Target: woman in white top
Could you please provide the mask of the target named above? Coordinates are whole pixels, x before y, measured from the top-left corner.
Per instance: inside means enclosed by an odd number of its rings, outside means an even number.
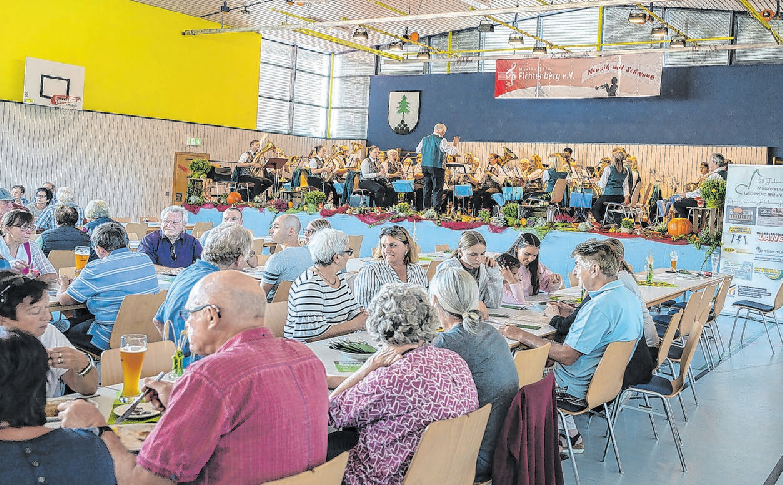
[[[428,284],[426,274],[418,263],[418,248],[406,229],[397,225],[382,229],[380,235],[379,244],[376,250],[377,256],[381,261],[370,263],[362,268],[355,280],[354,287],[354,293],[359,304],[363,307],[369,307],[370,302],[384,284],[391,283],[412,283],[427,288]]]
[[[499,308],[502,299],[503,281],[498,264],[494,259],[486,257],[486,242],[482,235],[476,231],[469,230],[463,232],[458,242],[457,248],[453,253],[452,258],[443,261],[438,267],[438,271],[450,267],[463,269],[473,276],[479,287],[480,304],[479,308],[487,319],[487,308]]]
[[[10,263],[12,267],[27,275],[36,277],[48,283],[57,281],[57,273],[38,245],[30,242],[31,236],[35,231],[32,214],[23,209],[16,209],[5,214],[0,222],[0,231],[3,235],[0,239],[0,255]]]
[[[388,183],[386,174],[378,158],[380,151],[376,145],[369,148],[369,156],[362,161],[361,166],[361,174],[359,184],[359,188],[367,190],[373,193],[375,205],[379,207],[387,207],[393,204],[395,195],[393,188]]]
[[[49,323],[52,317],[48,307],[49,301],[46,282],[25,277],[9,271],[0,271],[0,326],[9,329],[19,329],[31,334],[39,339],[49,354],[49,370],[47,374],[46,397],[53,397],[61,394],[62,387],[61,382],[67,384],[72,390],[85,394],[92,394],[97,391],[98,375],[93,360],[86,354],[74,348],[65,336]]]

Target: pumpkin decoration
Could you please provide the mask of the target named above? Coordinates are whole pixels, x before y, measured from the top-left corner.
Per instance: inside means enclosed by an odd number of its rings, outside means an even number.
[[[691,233],[693,229],[691,222],[685,218],[672,218],[668,224],[667,228],[669,236],[677,236],[686,235]]]
[[[232,205],[241,202],[242,199],[240,194],[237,192],[230,192],[226,198],[226,200],[227,204]]]

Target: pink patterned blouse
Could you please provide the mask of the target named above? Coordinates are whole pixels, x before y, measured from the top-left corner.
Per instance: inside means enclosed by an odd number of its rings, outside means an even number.
[[[391,366],[378,368],[357,384],[330,401],[329,424],[335,427],[358,427],[360,431],[359,443],[351,450],[344,478],[347,485],[401,484],[423,432],[430,422],[458,417],[478,409],[478,395],[471,373],[465,361],[456,352],[426,345],[409,352]]]
[[[519,282],[514,284],[503,283],[503,303],[520,304],[525,303],[525,297],[532,295],[531,275],[527,266],[521,265],[517,274]],[[539,292],[549,293],[560,288],[551,280],[554,273],[539,261],[538,267],[539,279]]]

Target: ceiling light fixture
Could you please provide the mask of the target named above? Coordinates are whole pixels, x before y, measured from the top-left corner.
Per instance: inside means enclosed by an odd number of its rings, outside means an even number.
[[[535,46],[532,50],[532,54],[536,56],[542,56],[547,54],[547,48],[544,46]]]
[[[425,60],[429,59],[429,52],[426,50],[423,50],[419,51],[416,57],[418,59]]]
[[[494,25],[488,21],[481,20],[477,28],[478,32],[483,32],[485,33],[494,32]]]
[[[515,34],[511,34],[509,37],[508,41],[509,45],[514,46],[522,46],[524,43],[524,37],[521,35]]]
[[[403,52],[404,48],[404,46],[402,42],[394,42],[389,45],[389,51],[392,52]]]
[[[655,27],[651,30],[651,34],[653,38],[658,39],[664,39],[668,34],[668,28],[664,26],[658,26],[660,27]]]
[[[629,14],[628,21],[635,24],[639,25],[643,25],[648,21],[648,17],[646,13],[642,12],[631,12]]]
[[[362,28],[356,28],[352,34],[352,38],[355,40],[368,40],[368,32],[366,29]]]
[[[686,46],[686,42],[685,38],[681,37],[673,39],[670,42],[670,48],[685,48]]]

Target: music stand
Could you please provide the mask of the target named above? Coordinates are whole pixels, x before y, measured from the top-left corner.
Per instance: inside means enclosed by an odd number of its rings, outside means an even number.
[[[274,171],[275,178],[274,183],[275,191],[279,190],[279,175],[278,171],[283,168],[288,161],[288,158],[268,158],[264,166],[266,168],[271,167]]]

